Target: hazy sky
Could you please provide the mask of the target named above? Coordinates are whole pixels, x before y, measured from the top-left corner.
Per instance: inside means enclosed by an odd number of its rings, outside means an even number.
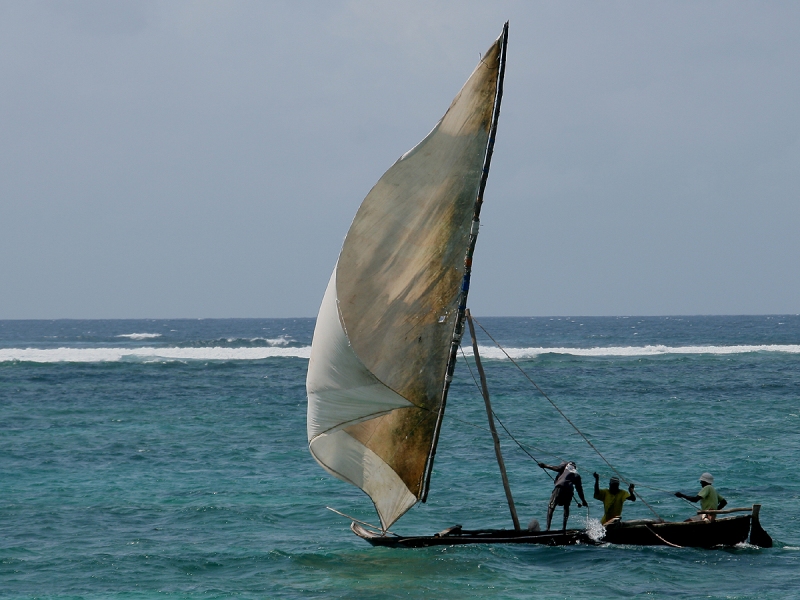
[[[249,317],[315,316],[345,234],[361,200],[388,167],[429,132],[507,20],[511,20],[505,95],[476,254],[470,303],[476,315],[630,315],[798,313],[800,299],[800,2],[483,2],[452,1],[187,2],[27,1],[0,2],[0,318]]]

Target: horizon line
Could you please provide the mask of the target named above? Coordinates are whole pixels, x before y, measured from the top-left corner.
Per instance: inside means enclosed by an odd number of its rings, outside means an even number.
[[[701,317],[799,317],[800,313],[693,313],[689,314],[631,314],[587,315],[567,314],[559,315],[484,315],[480,318],[552,319],[583,319],[606,318],[678,318]],[[227,320],[315,320],[317,316],[271,317],[263,317],[38,317],[34,318],[22,317],[0,318],[0,322],[21,321],[182,321]]]

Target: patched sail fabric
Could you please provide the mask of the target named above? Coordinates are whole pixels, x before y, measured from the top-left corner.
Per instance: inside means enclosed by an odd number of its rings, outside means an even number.
[[[473,223],[483,170],[488,169],[487,148],[495,109],[503,36],[488,50],[440,122],[427,137],[395,163],[368,194],[354,218],[322,303],[315,329],[307,379],[309,448],[314,457],[328,472],[363,489],[374,502],[385,530],[421,498],[438,431],[436,423],[446,395],[446,378],[452,343],[459,335],[468,282],[470,234],[478,235]]]

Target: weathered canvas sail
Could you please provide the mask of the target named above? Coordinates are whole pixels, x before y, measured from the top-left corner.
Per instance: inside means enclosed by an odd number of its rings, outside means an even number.
[[[491,154],[490,131],[496,122],[506,30],[487,52],[440,122],[422,142],[400,158],[381,178],[362,203],[348,233],[322,303],[315,330],[307,380],[309,448],[313,456],[328,472],[363,489],[372,499],[386,529],[423,496],[437,438],[440,419],[455,356],[453,343],[460,339],[482,191]]]

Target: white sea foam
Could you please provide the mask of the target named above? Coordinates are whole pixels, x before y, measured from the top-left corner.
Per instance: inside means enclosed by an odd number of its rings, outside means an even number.
[[[756,550],[760,550],[761,548],[759,546],[753,545],[747,542],[742,542],[735,544],[734,548],[741,549]]]
[[[286,346],[294,340],[288,336],[283,336],[278,338],[252,338],[251,340],[252,342],[264,340],[271,346]]]
[[[141,340],[148,339],[157,338],[162,336],[162,334],[156,333],[132,333],[130,334],[123,334],[115,336],[121,338],[127,338],[133,340]]]
[[[660,345],[648,346],[573,348],[560,347],[546,348],[505,348],[508,355],[515,359],[534,358],[543,354],[559,354],[592,357],[623,357],[654,356],[675,354],[692,355],[702,354],[723,355],[759,352],[779,352],[793,354],[800,354],[800,345],[744,345],[722,346],[688,346],[672,347]],[[494,347],[479,347],[481,358],[492,359],[504,359],[505,355],[501,350]],[[472,349],[465,346],[463,351],[468,355],[472,355]]]
[[[258,360],[274,357],[291,357],[307,359],[310,357],[310,346],[298,348],[266,347],[233,348],[223,347],[187,348],[170,347],[160,348],[151,347],[133,348],[64,348],[50,349],[20,348],[0,349],[0,362],[22,361],[26,362],[49,363],[65,362],[76,363],[105,362],[116,362],[124,360],[137,360],[145,362],[182,361],[219,361]]]
[[[310,358],[311,347],[284,347],[289,342],[282,338],[277,338],[274,345],[262,347],[212,347],[190,348],[167,347],[115,348],[58,348],[54,349],[16,348],[0,349],[0,362],[20,361],[45,363],[68,362],[114,362],[124,360],[161,361],[214,361],[259,360],[273,357]],[[779,352],[791,354],[800,354],[800,345],[768,345],[752,346],[742,345],[738,346],[695,346],[669,347],[665,346],[570,348],[557,347],[551,348],[506,348],[507,353],[514,359],[534,358],[544,354],[556,354],[591,357],[624,357],[709,354],[714,355],[726,355],[759,352]],[[505,355],[495,347],[479,347],[482,358],[489,360],[505,360]],[[472,355],[472,348],[464,347],[465,354]]]
[[[227,343],[235,343],[241,341],[246,341],[252,343],[264,342],[270,346],[286,346],[295,340],[288,336],[282,336],[277,338],[251,337],[253,338],[226,338]]]
[[[588,517],[583,520],[587,535],[595,542],[600,542],[604,537],[606,533],[605,528],[597,518],[588,518]]]

